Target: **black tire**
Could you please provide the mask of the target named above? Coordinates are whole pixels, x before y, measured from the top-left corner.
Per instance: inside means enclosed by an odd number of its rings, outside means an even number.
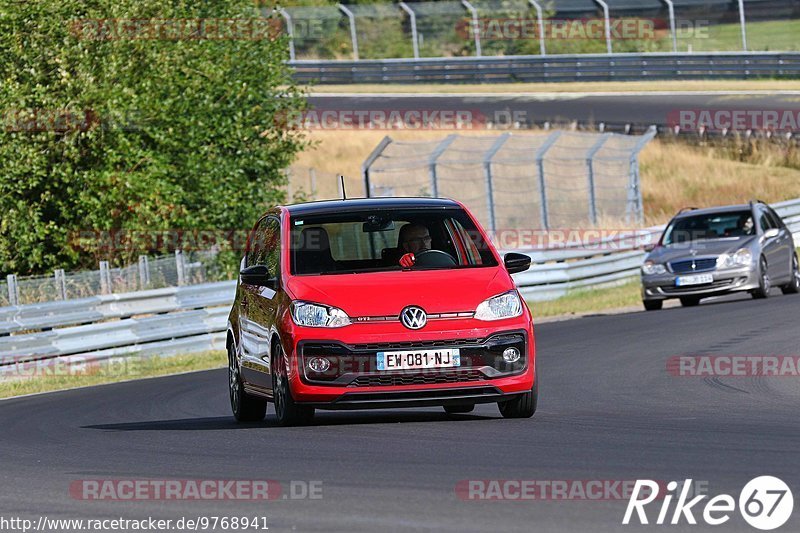
[[[682,306],[685,307],[693,307],[699,305],[700,301],[700,297],[681,297],[680,300]]]
[[[262,420],[266,417],[267,400],[249,395],[244,390],[244,386],[242,382],[239,368],[233,348],[233,344],[229,342],[228,351],[229,394],[232,412],[236,421],[241,422],[253,422]]]
[[[530,392],[525,393],[511,400],[502,402],[498,402],[499,411],[504,418],[529,418],[533,416],[537,409],[538,397],[538,370],[537,377]]]
[[[766,260],[762,257],[760,260],[758,273],[759,279],[759,287],[751,292],[753,299],[768,299],[771,288],[771,283],[768,272]]]
[[[469,404],[467,405],[445,405],[444,408],[445,412],[449,414],[460,414],[472,412],[476,406],[473,404]]]
[[[280,425],[284,427],[308,424],[313,420],[315,409],[309,406],[299,405],[294,401],[288,379],[288,361],[281,346],[277,344],[274,349],[272,364],[273,401],[277,420]]]
[[[796,255],[793,255],[792,262],[792,281],[788,284],[781,287],[783,294],[796,294],[800,292],[800,268],[798,265],[798,260]]]
[[[654,311],[663,309],[663,300],[643,300],[643,304],[646,311]]]

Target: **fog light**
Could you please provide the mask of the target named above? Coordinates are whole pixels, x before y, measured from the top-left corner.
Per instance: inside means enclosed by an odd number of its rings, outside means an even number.
[[[508,348],[504,350],[503,355],[504,360],[509,363],[513,363],[519,360],[521,355],[519,349],[511,347],[513,348]]]
[[[328,359],[320,357],[313,357],[308,362],[308,366],[312,371],[320,373],[327,371],[330,367],[330,362]]]

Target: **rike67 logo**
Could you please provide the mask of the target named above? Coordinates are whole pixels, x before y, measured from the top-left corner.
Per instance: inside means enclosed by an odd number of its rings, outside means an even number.
[[[773,530],[785,524],[789,519],[793,510],[793,495],[788,485],[778,478],[771,476],[760,476],[749,481],[742,490],[738,499],[738,508],[744,520],[751,526],[760,530]],[[689,491],[693,481],[689,479],[682,484],[679,496],[676,490],[680,485],[674,480],[667,484],[667,492],[662,501],[655,523],[660,525],[667,524],[677,525],[683,520],[692,525],[698,524],[694,513],[701,513],[702,519],[707,525],[722,525],[729,521],[737,506],[733,495],[722,494],[712,497],[704,505],[699,505],[708,495],[699,495],[689,500]],[[635,515],[640,524],[647,525],[652,517],[648,517],[644,508],[658,498],[658,482],[650,480],[637,480],[630,498],[622,523],[628,526]],[[677,500],[670,517],[670,508],[675,495]]]

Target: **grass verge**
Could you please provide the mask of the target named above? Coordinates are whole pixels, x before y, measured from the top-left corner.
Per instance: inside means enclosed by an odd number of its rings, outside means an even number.
[[[633,280],[620,286],[598,289],[589,289],[577,290],[569,293],[565,296],[555,300],[539,302],[527,302],[535,318],[541,318],[557,316],[564,316],[602,311],[633,306],[641,306],[640,280]]]
[[[38,366],[31,369],[20,369],[19,373],[26,377],[0,382],[0,398],[7,398],[15,396],[45,392],[167,375],[193,371],[225,367],[226,363],[225,351],[209,351],[170,357],[140,357],[135,355],[117,358],[107,362],[70,367],[57,365],[47,366]]]

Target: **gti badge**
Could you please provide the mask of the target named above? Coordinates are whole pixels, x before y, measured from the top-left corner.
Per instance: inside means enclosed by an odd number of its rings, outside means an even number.
[[[415,306],[410,306],[402,309],[400,316],[401,323],[406,327],[413,330],[418,330],[425,326],[427,322],[427,316],[424,310]]]

